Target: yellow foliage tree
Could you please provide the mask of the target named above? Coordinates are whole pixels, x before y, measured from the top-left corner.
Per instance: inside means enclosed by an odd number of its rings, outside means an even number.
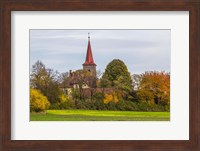
[[[38,112],[48,109],[50,105],[50,103],[47,98],[47,97],[42,94],[39,90],[31,88],[30,93],[30,108],[31,112],[33,111]]]
[[[117,96],[116,93],[111,93],[113,94],[105,94],[105,96],[104,100],[103,100],[105,104],[109,104],[107,103],[111,102],[117,103],[119,101]]]

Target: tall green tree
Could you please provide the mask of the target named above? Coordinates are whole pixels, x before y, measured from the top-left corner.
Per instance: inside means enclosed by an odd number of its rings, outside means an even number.
[[[101,83],[103,87],[113,87],[126,92],[130,92],[132,89],[132,81],[131,76],[129,72],[127,67],[124,62],[119,59],[115,59],[111,61],[107,66],[101,80],[102,81]]]

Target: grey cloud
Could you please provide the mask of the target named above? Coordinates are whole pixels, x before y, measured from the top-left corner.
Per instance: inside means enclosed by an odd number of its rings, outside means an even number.
[[[65,71],[69,69],[74,69],[81,68],[85,57],[87,46],[87,33],[90,32],[91,34],[91,43],[93,51],[93,56],[97,65],[98,69],[104,70],[106,66],[112,59],[117,58],[122,59],[127,65],[131,73],[139,72],[143,72],[147,70],[157,70],[161,71],[165,70],[170,71],[170,30],[30,30],[30,52],[31,54],[30,59],[32,65],[35,60],[40,59],[45,61],[48,66],[60,71]]]

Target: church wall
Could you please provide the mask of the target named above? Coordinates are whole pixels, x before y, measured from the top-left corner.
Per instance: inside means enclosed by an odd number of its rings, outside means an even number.
[[[96,77],[96,66],[94,65],[83,65],[83,70],[91,72],[94,77]]]

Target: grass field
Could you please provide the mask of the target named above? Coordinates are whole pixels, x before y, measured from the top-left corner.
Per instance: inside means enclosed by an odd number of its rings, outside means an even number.
[[[169,121],[170,119],[170,112],[143,112],[123,111],[107,111],[87,110],[47,110],[46,113],[31,113],[30,120],[33,121]]]

